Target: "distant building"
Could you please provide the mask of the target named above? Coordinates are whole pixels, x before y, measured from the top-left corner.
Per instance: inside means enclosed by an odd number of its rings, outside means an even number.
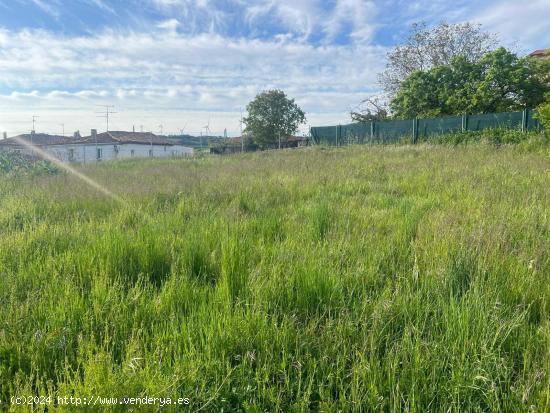
[[[60,136],[34,133],[21,135],[0,141],[0,151],[13,151],[35,156],[40,156],[43,151],[63,162],[75,162],[88,163],[101,161],[133,158],[162,157],[172,157],[193,156],[193,149],[176,143],[163,137],[147,132],[126,132],[118,131],[99,133],[92,129],[91,135],[83,138],[78,133],[72,138]]]
[[[542,59],[550,59],[550,49],[538,49],[528,55],[531,57]]]

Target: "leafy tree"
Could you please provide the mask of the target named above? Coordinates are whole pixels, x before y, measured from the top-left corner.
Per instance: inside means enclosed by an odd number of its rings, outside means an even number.
[[[445,115],[455,115],[465,113],[486,113],[519,110],[526,107],[535,107],[544,101],[544,93],[550,91],[549,72],[548,64],[537,62],[530,58],[521,58],[503,48],[485,54],[478,62],[472,62],[462,56],[455,57],[449,65],[438,66],[426,71],[417,71],[410,75],[402,84],[390,105],[393,115],[397,118],[430,117]]]
[[[468,63],[476,62],[497,45],[497,35],[483,31],[481,25],[469,23],[449,24],[444,22],[433,28],[428,28],[424,22],[413,24],[405,43],[396,47],[388,53],[386,69],[378,78],[384,90],[391,99],[399,91],[401,84],[415,72],[420,71],[427,71],[438,66],[448,65],[457,57],[463,57]]]
[[[283,91],[279,90],[268,90],[257,95],[247,106],[248,116],[243,120],[246,125],[245,132],[250,133],[255,143],[263,148],[279,143],[279,138],[283,139],[295,133],[298,129],[299,125],[305,123],[306,118],[305,114],[295,102],[294,99],[289,99]]]
[[[545,130],[546,134],[550,135],[550,93],[546,95],[546,102],[540,105],[537,109],[536,117],[542,124]]]

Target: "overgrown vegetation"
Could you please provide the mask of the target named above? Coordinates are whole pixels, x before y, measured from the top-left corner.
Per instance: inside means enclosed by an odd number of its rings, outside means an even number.
[[[449,64],[435,67],[429,70],[415,72],[402,82],[390,105],[393,116],[398,119],[408,119],[418,117],[436,117],[446,115],[451,115],[504,112],[536,107],[544,101],[544,94],[550,91],[550,63],[528,57],[521,58],[505,49],[501,48],[486,54],[477,62],[472,62],[462,56],[455,57]]]
[[[4,152],[0,151],[0,175],[8,175],[13,176],[30,175],[55,174],[59,171],[57,167],[49,161],[39,159],[15,152]]]
[[[488,129],[477,131],[467,131],[459,133],[449,133],[419,138],[419,142],[434,144],[449,144],[453,145],[472,144],[484,143],[494,146],[509,145],[515,145],[519,148],[530,148],[535,149],[550,150],[549,141],[547,137],[541,132],[537,131],[532,131],[522,132],[517,130],[505,128]],[[404,143],[411,143],[412,139],[408,138]]]
[[[190,160],[131,161],[83,167],[81,171],[125,199],[126,205],[106,199],[75,177],[64,175],[23,179],[17,187],[0,177],[0,399],[4,402],[12,394],[188,397],[191,411],[328,411],[461,411],[548,411],[550,407],[550,214],[550,157],[518,150],[518,145],[418,146],[356,146],[332,149],[314,148]],[[110,411],[129,411],[126,406],[111,406]],[[181,411],[181,407],[168,406],[162,411]],[[98,411],[98,407],[81,407],[79,411]],[[74,409],[57,406],[56,412]]]
[[[365,122],[389,118],[398,119],[430,118],[450,115],[483,114],[499,112],[518,111],[528,108],[532,109],[542,104],[545,93],[550,92],[550,61],[527,56],[521,57],[503,47],[498,47],[498,37],[482,29],[481,25],[469,23],[450,24],[443,22],[434,27],[429,27],[424,23],[413,24],[405,43],[394,47],[387,55],[386,69],[379,75],[380,85],[384,91],[384,95],[373,95],[366,98],[350,113],[352,121]]]
[[[537,108],[537,115],[536,115],[538,119],[541,123],[542,124],[547,135],[550,135],[550,94],[549,92],[546,96],[546,102],[541,105]]]

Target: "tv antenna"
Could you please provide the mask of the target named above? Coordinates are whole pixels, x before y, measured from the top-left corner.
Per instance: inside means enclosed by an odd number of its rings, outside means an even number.
[[[106,122],[106,130],[108,133],[109,129],[109,116],[118,112],[114,112],[114,105],[97,105],[100,107],[104,108],[104,111],[99,112],[95,112],[101,115],[96,117],[101,117],[105,118]]]
[[[34,115],[32,117],[32,131],[35,132],[35,124],[37,120],[40,116]]]

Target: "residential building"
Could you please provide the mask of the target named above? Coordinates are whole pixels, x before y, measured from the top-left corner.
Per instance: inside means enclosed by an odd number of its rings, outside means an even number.
[[[550,49],[538,49],[528,55],[531,57],[542,59],[549,59],[550,61]]]
[[[21,135],[0,141],[0,150],[18,152],[33,156],[42,156],[44,152],[63,162],[74,162],[87,163],[112,160],[134,158],[156,158],[193,156],[193,149],[176,143],[164,137],[147,132],[128,132],[118,131],[99,133],[92,129],[90,136],[82,138],[78,133],[72,138],[60,136],[34,133]]]

